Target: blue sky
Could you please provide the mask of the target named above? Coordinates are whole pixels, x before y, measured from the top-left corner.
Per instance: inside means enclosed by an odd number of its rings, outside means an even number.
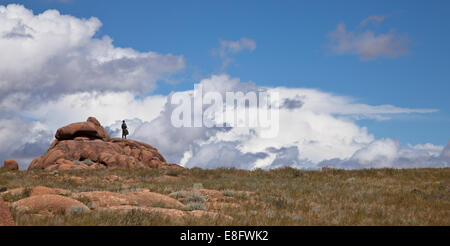
[[[391,121],[359,122],[369,127],[374,136],[398,138],[402,143],[418,144],[424,142],[445,145],[450,135],[450,100],[448,96],[450,89],[450,21],[448,15],[450,5],[448,1],[295,1],[96,1],[74,0],[68,2],[44,1],[8,1],[22,4],[38,13],[50,8],[59,9],[62,13],[85,18],[96,16],[104,23],[97,36],[110,35],[116,46],[133,48],[140,51],[151,51],[184,55],[187,61],[186,71],[175,86],[161,83],[155,93],[164,93],[191,88],[198,78],[222,72],[219,58],[211,55],[211,50],[218,47],[218,39],[231,40],[247,37],[255,40],[257,47],[253,52],[244,52],[235,56],[235,62],[226,68],[226,72],[245,81],[254,81],[260,85],[316,88],[335,93],[354,97],[367,104],[390,104],[402,107],[439,109],[437,113],[415,116],[408,116]],[[356,27],[363,19],[373,15],[387,15],[387,19],[374,29],[381,32],[394,28],[397,32],[407,34],[410,43],[408,55],[392,58],[380,58],[369,61],[360,61],[356,55],[332,55],[327,48],[328,42],[326,35],[340,23],[345,23],[348,28]]]
[[[261,1],[142,1],[33,0],[29,1],[1,1],[7,3],[20,3],[37,14],[49,9],[56,9],[65,14],[81,18],[97,17],[103,24],[94,37],[100,38],[108,34],[116,47],[130,47],[141,52],[153,51],[158,53],[182,56],[186,59],[186,68],[172,78],[178,82],[172,84],[160,82],[153,94],[167,95],[171,91],[193,90],[193,84],[214,74],[226,73],[243,81],[252,81],[261,86],[281,86],[295,88],[315,88],[332,94],[352,97],[362,103],[372,105],[394,105],[398,107],[435,109],[439,112],[427,114],[393,115],[393,119],[384,121],[372,120],[356,120],[358,125],[367,127],[376,138],[390,138],[399,140],[403,144],[420,144],[428,142],[437,145],[446,146],[450,136],[450,101],[448,96],[450,89],[450,37],[450,1]],[[329,34],[337,29],[338,24],[344,24],[347,31],[359,32],[370,30],[377,34],[393,33],[404,38],[405,53],[391,57],[382,56],[367,60],[351,52],[338,53],[331,51]],[[233,61],[223,69],[221,58],[212,52],[219,47],[219,40],[238,40],[243,37],[254,40],[256,47],[253,51],[245,50],[232,56]],[[362,21],[371,16],[384,16],[382,21],[361,25]]]

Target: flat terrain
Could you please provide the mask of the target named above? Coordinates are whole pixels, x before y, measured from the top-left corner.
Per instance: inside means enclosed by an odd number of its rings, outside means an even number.
[[[0,194],[10,207],[16,225],[446,225],[450,225],[450,168],[436,169],[381,169],[348,171],[342,170],[304,171],[288,168],[265,171],[261,170],[249,171],[229,169],[205,170],[194,168],[181,170],[147,169],[117,169],[54,171],[12,171],[0,170],[0,188],[8,190]],[[93,191],[110,191],[120,194],[129,194],[143,190],[159,193],[178,200],[184,207],[177,210],[183,212],[183,219],[167,216],[166,212],[175,211],[154,204],[153,207],[161,207],[162,215],[139,208],[139,202],[126,211],[100,209],[92,205],[92,200],[75,194]],[[67,190],[64,196],[73,197],[89,207],[89,211],[78,212],[75,208],[70,211],[46,214],[30,211],[23,212],[11,207],[14,202],[27,198],[36,185]],[[190,216],[192,211],[210,211],[221,216]],[[13,193],[6,192],[20,187],[19,192]]]

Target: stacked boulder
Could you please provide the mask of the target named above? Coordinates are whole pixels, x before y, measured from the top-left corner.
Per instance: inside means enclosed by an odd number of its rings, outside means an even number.
[[[18,165],[17,161],[13,160],[5,160],[3,166],[4,169],[13,170],[17,170],[19,169],[19,165]]]
[[[72,123],[57,130],[54,140],[45,154],[33,160],[28,169],[62,170],[79,169],[120,168],[183,168],[175,164],[168,164],[164,158],[157,149],[148,144],[133,140],[118,138],[111,138],[95,117],[89,117],[86,122]]]

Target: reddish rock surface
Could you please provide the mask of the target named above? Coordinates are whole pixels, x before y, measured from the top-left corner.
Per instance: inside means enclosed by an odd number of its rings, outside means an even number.
[[[139,167],[154,168],[183,168],[175,164],[167,164],[163,156],[159,153],[157,149],[148,144],[128,139],[116,138],[111,139],[99,122],[93,117],[89,117],[86,122],[80,122],[71,124],[58,129],[55,135],[56,139],[53,141],[48,150],[43,156],[38,157],[31,162],[29,169],[63,170],[78,169],[119,168],[135,168]]]
[[[168,196],[157,193],[151,192],[135,192],[131,193],[128,193],[127,195],[131,203],[138,204],[141,206],[158,207],[156,206],[167,208],[183,209],[185,207],[182,203],[175,199]]]
[[[127,196],[123,194],[111,192],[109,191],[94,191],[90,192],[84,192],[78,193],[73,195],[74,198],[78,199],[82,198],[87,199],[96,207],[98,208],[114,206],[127,205],[129,205],[129,201]]]
[[[109,136],[96,118],[90,116],[86,122],[81,122],[73,123],[58,129],[54,137],[58,140],[67,140],[74,139],[78,137],[84,137],[96,139],[101,139],[107,141],[111,138]]]
[[[208,196],[213,200],[206,203],[207,207],[210,211],[200,210],[196,210],[188,211],[183,203],[166,195],[152,192],[147,189],[143,189],[139,192],[118,193],[108,191],[72,192],[63,189],[41,186],[31,187],[30,196],[14,202],[10,206],[20,214],[42,216],[46,216],[65,215],[77,213],[102,212],[113,212],[128,213],[134,210],[141,212],[150,216],[161,216],[165,218],[179,220],[195,220],[204,217],[212,219],[218,219],[222,221],[230,221],[234,218],[219,212],[223,209],[238,209],[237,203],[229,203],[214,201],[219,195],[220,191],[204,189],[197,190],[195,191]],[[3,202],[0,197],[0,225],[14,225],[14,221],[10,215],[8,204]],[[22,192],[25,188],[18,188],[7,191],[14,193]]]
[[[0,226],[12,226],[14,225],[14,221],[9,209],[8,205],[0,198]]]
[[[5,168],[11,170],[17,170],[19,169],[18,164],[15,160],[5,160],[4,163],[3,168]]]
[[[16,209],[20,212],[26,212],[38,214],[47,215],[53,214],[62,211],[69,214],[71,209],[76,207],[85,211],[89,211],[88,207],[82,203],[72,198],[59,195],[44,194],[46,195],[40,195],[32,196],[25,198],[13,203],[12,207]]]
[[[24,192],[25,188],[20,187],[22,188],[7,189],[9,190],[0,193],[1,198],[2,197],[6,195],[16,196]]]
[[[37,186],[33,188],[32,187],[30,194],[30,196],[49,195],[47,194],[54,195],[63,195],[70,194],[70,191],[64,189],[52,188],[47,187],[43,186]]]
[[[107,207],[122,206],[126,205],[135,206],[135,205],[149,207],[156,206],[168,208],[183,209],[184,205],[179,201],[168,196],[157,193],[147,191],[141,192],[132,192],[123,194],[106,191],[95,191],[91,192],[84,192],[78,193],[73,195],[73,197],[78,199],[83,198],[87,198],[95,207],[102,208]]]

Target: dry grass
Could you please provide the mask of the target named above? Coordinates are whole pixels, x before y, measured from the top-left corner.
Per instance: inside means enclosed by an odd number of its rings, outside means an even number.
[[[136,169],[132,170],[117,169],[111,170],[79,170],[55,172],[39,171],[10,171],[0,170],[0,188],[32,187],[39,185],[65,189],[75,192],[102,190],[117,192],[127,192],[145,188],[158,193],[167,194],[178,191],[191,189],[201,183],[204,188],[223,191],[226,196],[239,204],[238,208],[224,208],[220,212],[235,218],[230,222],[200,218],[193,218],[182,222],[172,221],[166,218],[151,216],[135,211],[125,214],[109,212],[105,213],[83,213],[71,215],[57,215],[50,217],[36,217],[12,212],[18,225],[450,225],[450,168],[434,169],[380,169],[347,171],[343,170],[315,171],[304,171],[288,168],[267,171],[259,170],[249,171],[230,169],[205,170],[196,168],[170,173],[171,179],[157,179],[168,174],[165,170]]]

